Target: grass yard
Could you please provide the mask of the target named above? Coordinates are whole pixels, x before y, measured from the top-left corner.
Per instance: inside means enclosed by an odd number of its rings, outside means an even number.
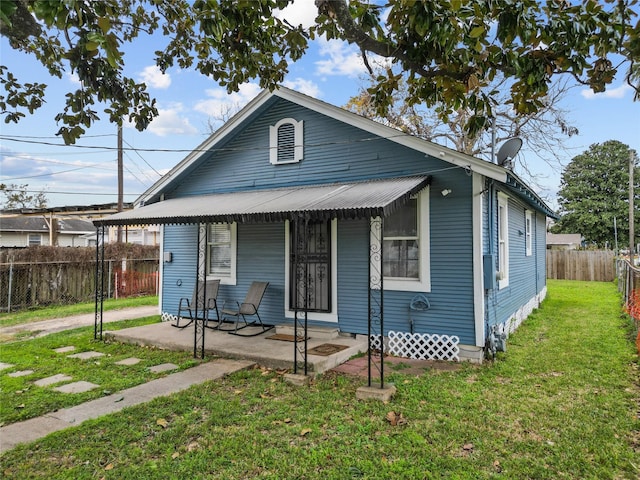
[[[79,314],[94,313],[95,309],[95,302],[85,302],[71,305],[64,305],[48,306],[40,308],[21,310],[14,312],[0,314],[0,327],[5,327],[55,318],[61,318]],[[143,297],[133,297],[117,299],[105,299],[103,306],[104,311],[141,306],[154,305],[158,305],[158,296],[145,296]]]
[[[5,478],[125,479],[182,478],[233,479],[257,478],[272,479],[420,479],[443,478],[469,479],[490,478],[529,479],[637,479],[640,475],[640,440],[638,358],[634,351],[629,320],[621,313],[620,302],[614,284],[550,281],[547,301],[509,338],[508,349],[496,362],[478,366],[466,365],[456,371],[429,371],[419,376],[405,375],[400,368],[387,377],[399,387],[396,397],[388,404],[355,400],[355,392],[363,380],[328,372],[307,387],[295,387],[283,381],[279,372],[259,369],[244,371],[219,380],[57,433],[33,444],[20,446],[0,457],[1,471]]]
[[[94,326],[61,332],[29,340],[0,344],[0,361],[15,366],[0,373],[0,424],[4,425],[31,418],[66,407],[72,406],[158,378],[167,374],[155,374],[148,371],[149,367],[164,363],[173,363],[184,369],[197,364],[191,353],[169,351],[101,341],[93,339]],[[54,391],[51,387],[40,387],[33,384],[34,380],[50,377],[57,374],[62,374],[72,377],[74,381],[84,380],[99,385],[99,389],[71,395]],[[160,321],[158,315],[136,320],[109,323],[109,331]],[[85,351],[97,351],[105,355],[98,358],[83,360],[66,356]],[[131,357],[140,358],[140,363],[130,366],[115,365],[116,362]],[[54,349],[73,345],[76,350],[66,353],[56,353]],[[10,372],[33,370],[31,374],[18,377],[9,377]]]

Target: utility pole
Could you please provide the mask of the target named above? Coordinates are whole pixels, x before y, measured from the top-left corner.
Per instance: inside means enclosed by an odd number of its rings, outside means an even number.
[[[123,150],[122,127],[121,125],[118,125],[117,136],[117,166],[118,184],[118,188],[117,211],[120,212],[123,210]],[[117,230],[117,243],[122,243],[122,227],[118,225]]]

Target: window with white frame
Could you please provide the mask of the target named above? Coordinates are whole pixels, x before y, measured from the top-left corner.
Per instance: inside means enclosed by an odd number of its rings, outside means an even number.
[[[38,246],[42,245],[42,235],[40,234],[29,234],[28,237],[28,246]]]
[[[502,193],[498,193],[498,261],[499,265],[498,272],[498,282],[499,288],[507,287],[509,282],[508,278],[509,268],[509,243],[508,220],[508,197]]]
[[[212,278],[220,279],[222,283],[231,284],[235,284],[236,280],[236,257],[237,227],[236,223],[216,223],[208,225],[207,272],[208,276]]]
[[[419,279],[419,254],[418,209],[417,199],[413,198],[404,206],[386,219],[384,223],[383,244],[384,249],[383,254],[384,261],[383,272],[385,278]]]
[[[533,216],[531,211],[526,210],[525,213],[525,256],[532,256],[533,241],[532,243],[532,226]]]
[[[384,290],[425,291],[430,291],[429,244],[429,189],[427,188],[394,213],[384,219],[382,237],[383,259],[382,270],[384,277]]]
[[[270,163],[275,164],[281,164],[296,163],[301,161],[303,157],[303,120],[297,121],[292,118],[285,118],[270,127]]]

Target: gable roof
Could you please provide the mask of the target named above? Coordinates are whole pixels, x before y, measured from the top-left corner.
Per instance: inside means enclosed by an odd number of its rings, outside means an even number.
[[[224,144],[240,127],[257,113],[279,99],[283,99],[304,107],[398,144],[481,174],[504,183],[507,179],[507,170],[501,166],[407,134],[346,110],[284,87],[272,91],[264,90],[219,129],[190,153],[135,201],[136,206],[157,202],[170,185],[197,163],[202,156]]]
[[[42,217],[28,216],[2,216],[0,219],[0,231],[7,232],[16,232],[45,233],[50,231],[46,221]],[[93,225],[90,221],[75,219],[60,219],[57,223],[57,231],[62,234],[87,233],[95,233],[95,229]]]

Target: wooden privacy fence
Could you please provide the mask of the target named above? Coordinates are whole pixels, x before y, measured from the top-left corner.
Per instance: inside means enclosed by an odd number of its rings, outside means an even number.
[[[37,306],[61,304],[70,304],[93,300],[95,296],[95,262],[79,261],[55,261],[51,262],[20,262],[0,263],[0,313]],[[105,261],[105,298],[120,297],[139,295],[158,295],[158,259],[129,259],[120,261],[111,260]]]
[[[607,282],[612,281],[616,278],[615,261],[615,256],[613,251],[594,251],[588,250],[584,251],[572,250],[547,250],[546,255],[546,262],[547,278],[554,279],[576,280],[589,281],[603,281]]]

